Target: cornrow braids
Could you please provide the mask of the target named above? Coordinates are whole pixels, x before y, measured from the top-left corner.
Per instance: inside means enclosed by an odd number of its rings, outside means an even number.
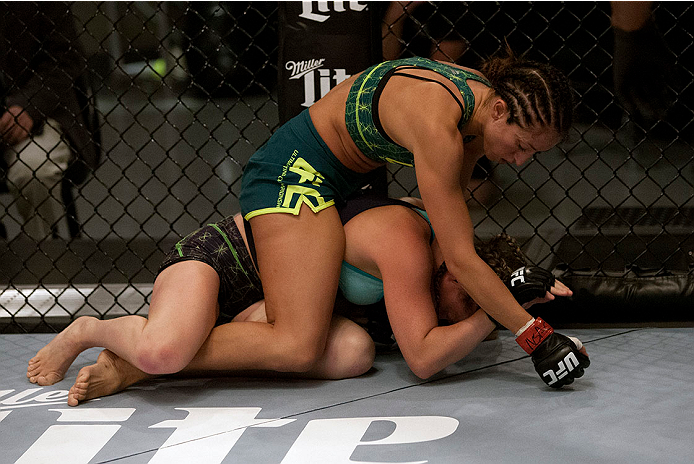
[[[501,233],[488,240],[475,244],[475,249],[477,253],[492,269],[503,282],[506,282],[514,271],[519,268],[526,265],[527,261],[525,256],[516,240],[507,234]],[[438,310],[440,299],[440,288],[443,277],[447,271],[445,260],[433,274],[431,286],[434,299],[435,308]]]
[[[485,242],[481,242],[475,245],[476,252],[492,269],[503,282],[506,283],[514,271],[519,268],[526,265],[527,260],[518,243],[514,238],[504,233],[502,233]],[[497,321],[491,319],[498,328],[502,327]]]
[[[487,241],[477,243],[475,247],[477,254],[491,267],[501,280],[505,282],[516,269],[526,265],[527,261],[525,256],[516,240],[503,232]]]
[[[561,136],[566,137],[571,126],[573,118],[573,94],[567,77],[560,71],[551,65],[515,57],[509,47],[506,57],[492,57],[483,63],[481,70],[492,86],[497,95],[502,98],[509,108],[508,124],[515,123],[524,128],[537,124],[553,128]]]

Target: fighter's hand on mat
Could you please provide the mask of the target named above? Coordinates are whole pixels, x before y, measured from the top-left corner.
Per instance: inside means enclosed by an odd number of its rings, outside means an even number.
[[[507,286],[519,304],[523,305],[532,301],[538,298],[546,298],[553,299],[553,296],[546,296],[551,292],[552,288],[555,284],[555,278],[550,272],[535,266],[525,266],[516,270],[511,274],[506,283]]]
[[[575,337],[570,338],[557,333],[545,322],[541,318],[537,318],[515,338],[518,343],[531,357],[536,371],[547,385],[554,388],[560,388],[573,382],[575,378],[582,377],[586,368],[591,364],[586,351],[581,342]]]

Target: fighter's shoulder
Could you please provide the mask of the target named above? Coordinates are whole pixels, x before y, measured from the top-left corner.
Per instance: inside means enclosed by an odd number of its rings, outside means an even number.
[[[432,264],[432,255],[430,243],[430,231],[429,226],[425,219],[413,209],[405,206],[391,206],[384,209],[383,225],[378,240],[374,240],[374,260],[380,271],[384,282],[395,282],[404,283],[408,281],[408,285],[416,286],[431,273]]]
[[[373,245],[389,252],[401,252],[416,250],[420,244],[428,246],[430,232],[428,224],[424,218],[411,207],[396,204],[373,208],[358,215],[350,222],[354,221],[353,226],[368,234],[373,240]]]

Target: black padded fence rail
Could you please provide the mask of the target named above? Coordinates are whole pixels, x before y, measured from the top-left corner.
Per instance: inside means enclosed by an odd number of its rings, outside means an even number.
[[[275,2],[86,2],[0,2],[0,61],[2,102],[0,176],[0,333],[57,331],[76,317],[87,314],[103,318],[146,313],[153,282],[163,256],[177,240],[201,226],[237,212],[241,178],[246,161],[277,129],[280,119],[278,74],[289,69],[280,61],[281,5]],[[477,68],[484,58],[511,47],[515,54],[553,63],[570,77],[576,92],[576,122],[567,141],[519,168],[481,162],[469,188],[469,207],[479,239],[504,231],[518,238],[531,262],[550,269],[576,287],[568,319],[589,303],[592,309],[581,321],[630,320],[628,303],[644,291],[649,305],[662,290],[656,279],[668,278],[667,300],[675,310],[655,316],[642,309],[634,319],[692,320],[694,250],[694,7],[688,2],[655,2],[646,36],[623,38],[612,28],[610,2],[311,2],[295,3],[303,21],[321,23],[348,13],[366,12],[380,24],[381,39],[369,51],[381,50],[384,59],[421,55]],[[635,110],[616,97],[613,69],[617,62],[637,62],[641,80],[658,83],[645,91],[661,104],[661,114]],[[391,196],[419,195],[412,168],[389,166],[386,185]],[[319,98],[344,72],[332,69],[303,84]],[[39,145],[43,156],[41,163],[24,160],[25,145]],[[608,308],[625,307],[604,319],[596,301],[607,301]],[[319,71],[322,55],[311,64]],[[594,300],[605,290],[610,298]]]

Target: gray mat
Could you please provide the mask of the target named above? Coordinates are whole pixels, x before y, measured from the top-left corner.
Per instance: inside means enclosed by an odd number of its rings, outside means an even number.
[[[25,380],[26,363],[53,335],[0,335],[0,462],[97,463],[192,462],[219,463],[442,463],[569,462],[692,463],[691,431],[694,427],[694,364],[694,329],[596,329],[571,331],[585,342],[593,363],[583,378],[559,392],[543,386],[529,360],[506,331],[495,341],[485,342],[465,359],[427,382],[415,378],[398,353],[379,354],[373,370],[360,378],[337,381],[320,381],[236,378],[166,379],[146,382],[112,396],[69,409],[64,398],[79,368],[94,361],[100,350],[90,349],[79,357],[62,382],[50,387],[38,387]]]

